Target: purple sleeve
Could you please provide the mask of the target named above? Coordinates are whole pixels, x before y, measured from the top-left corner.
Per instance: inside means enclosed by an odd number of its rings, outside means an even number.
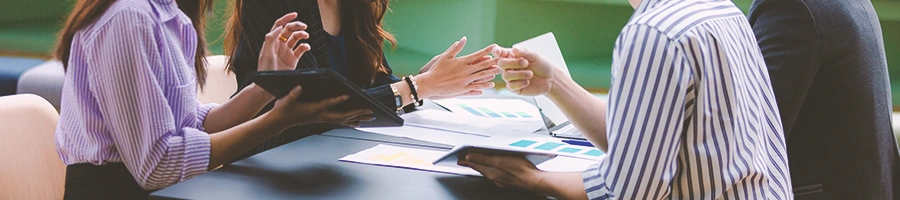
[[[163,79],[175,79],[178,75],[175,71],[167,70],[162,66],[160,47],[154,28],[156,24],[147,12],[134,9],[124,9],[115,14],[108,22],[96,24],[101,27],[91,47],[98,50],[87,56],[90,76],[90,89],[94,93],[101,112],[120,156],[137,182],[145,189],[155,189],[164,187],[206,172],[209,160],[210,148],[209,135],[196,127],[196,123],[192,124],[179,123],[184,118],[172,113],[182,113],[181,109],[190,108],[192,113],[207,107],[196,104],[194,90],[188,87],[173,87],[162,83]]]

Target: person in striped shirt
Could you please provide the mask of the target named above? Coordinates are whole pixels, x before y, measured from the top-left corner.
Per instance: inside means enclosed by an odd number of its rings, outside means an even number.
[[[631,0],[637,9],[617,39],[613,55],[613,76],[608,103],[594,97],[557,68],[542,60],[540,56],[523,49],[497,49],[494,54],[502,58],[498,64],[507,71],[502,74],[509,90],[522,95],[545,95],[555,102],[594,145],[607,152],[600,162],[581,173],[542,172],[524,158],[470,153],[458,163],[473,168],[500,186],[521,187],[537,193],[564,199],[793,199],[782,125],[764,61],[747,20],[740,10],[727,0]]]

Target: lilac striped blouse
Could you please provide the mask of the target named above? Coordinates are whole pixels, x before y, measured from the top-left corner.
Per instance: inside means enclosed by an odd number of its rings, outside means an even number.
[[[197,42],[197,35],[189,18],[179,10],[174,0],[118,0],[92,25],[77,32],[73,41],[62,96],[60,121],[56,131],[56,143],[59,154],[65,164],[91,163],[97,165],[120,162],[125,164],[139,185],[146,189],[162,188],[206,172],[209,160],[210,148],[209,135],[204,132],[202,123],[206,115],[215,105],[201,105],[196,99],[196,79],[193,65]]]

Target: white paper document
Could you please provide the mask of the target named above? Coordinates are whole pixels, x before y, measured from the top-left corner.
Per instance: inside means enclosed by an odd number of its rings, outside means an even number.
[[[542,122],[540,112],[536,106],[520,99],[455,99],[432,100],[437,104],[449,110],[454,113],[482,118],[499,119],[513,121]]]
[[[413,126],[443,130],[485,136],[505,135],[526,134],[532,133],[545,125],[540,121],[514,121],[498,119],[477,117],[469,115],[429,109],[425,109],[403,115],[404,123],[405,126]]]
[[[383,127],[361,128],[357,128],[357,130],[374,133],[423,141],[454,146],[480,142],[489,138],[485,136],[448,131],[427,128],[412,126],[405,126],[401,127]]]
[[[376,146],[341,158],[340,161],[375,165],[396,167],[454,174],[476,176],[481,176],[477,171],[464,167],[436,166],[430,162],[446,153],[444,151],[420,149],[401,147],[380,144]]]
[[[339,159],[340,161],[390,167],[394,167],[426,171],[463,175],[476,176],[481,176],[478,172],[469,168],[460,166],[435,166],[430,162],[436,159],[447,153],[447,151],[420,149],[380,144],[376,146],[344,157]],[[561,156],[556,158],[549,160],[537,166],[540,170],[555,172],[579,172],[585,170],[597,161]]]

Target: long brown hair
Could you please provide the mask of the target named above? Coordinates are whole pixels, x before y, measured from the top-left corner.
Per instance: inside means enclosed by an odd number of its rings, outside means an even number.
[[[71,46],[76,32],[92,24],[101,17],[116,0],[77,0],[75,5],[58,37],[58,42],[54,52],[54,57],[62,62],[64,69],[67,69],[71,51]],[[207,74],[205,57],[208,52],[204,35],[205,20],[207,13],[212,7],[212,0],[176,0],[179,7],[191,20],[198,36],[197,40],[198,42],[195,57],[195,68],[198,85],[202,88],[205,83]]]
[[[359,76],[350,78],[356,82],[363,82],[371,83],[378,74],[387,74],[391,73],[384,58],[384,52],[382,48],[386,39],[394,47],[397,43],[393,35],[385,30],[382,25],[383,19],[388,10],[389,0],[341,0],[342,30],[348,41],[347,45],[355,45],[356,48],[346,48],[349,66],[362,66],[362,73],[352,73]],[[243,0],[235,0],[231,5],[233,12],[227,23],[224,43],[225,54],[230,56],[227,62],[229,70],[234,71],[233,60],[242,35],[246,33],[241,22],[242,6]],[[313,56],[308,53],[303,56]]]

